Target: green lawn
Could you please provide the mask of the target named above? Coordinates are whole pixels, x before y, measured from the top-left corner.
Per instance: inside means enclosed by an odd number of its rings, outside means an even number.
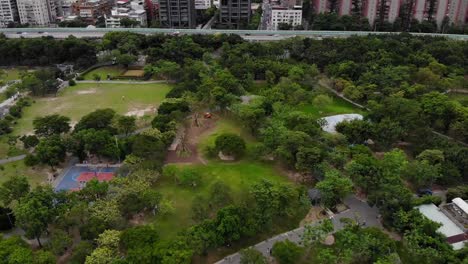
[[[83,76],[85,80],[94,80],[94,75],[97,74],[101,77],[101,80],[106,80],[109,73],[111,77],[115,77],[123,73],[126,70],[121,66],[103,66],[105,67],[100,67],[91,71],[87,73]]]
[[[202,137],[199,142],[198,146],[198,150],[202,152],[206,146],[214,146],[215,142],[217,136],[224,133],[232,133],[242,136],[246,142],[248,147],[250,143],[256,142],[255,138],[242,128],[241,124],[237,121],[231,118],[226,116],[222,116],[216,123],[216,127],[214,131]]]
[[[195,188],[178,186],[174,183],[174,179],[161,177],[163,178],[158,182],[157,190],[166,198],[173,202],[175,208],[175,212],[168,216],[155,218],[155,223],[159,228],[162,238],[168,238],[172,237],[182,230],[194,224],[194,222],[191,217],[192,215],[191,207],[194,196],[198,194],[202,195],[206,197],[209,193],[210,185],[219,180],[225,183],[231,187],[235,201],[239,201],[244,197],[249,187],[263,179],[267,179],[274,182],[288,182],[287,178],[283,176],[270,165],[266,164],[249,161],[241,161],[234,163],[211,162],[207,165],[167,165],[170,166],[184,166],[193,168],[201,173],[202,177],[202,183]]]
[[[20,79],[19,74],[21,70],[16,68],[11,68],[7,69],[0,69],[1,70],[2,70],[7,74],[4,76],[0,77],[0,80],[7,81],[15,80]]]
[[[312,115],[317,118],[334,115],[343,114],[354,113],[358,113],[362,114],[364,111],[347,102],[340,98],[332,97],[333,101],[332,103],[321,107],[316,106],[312,104],[313,103],[298,106],[298,110],[308,113]]]
[[[42,167],[38,167],[32,168],[25,165],[23,160],[19,160],[21,161],[12,162],[0,165],[0,183],[2,183],[12,176],[17,175],[23,176],[27,177],[31,185],[35,186],[47,180],[47,176],[46,171],[49,168]]]
[[[198,171],[202,176],[201,184],[195,188],[177,186],[172,178],[162,178],[158,183],[157,189],[166,198],[172,201],[176,211],[171,215],[164,217],[157,217],[154,222],[160,227],[159,229],[163,238],[169,238],[173,236],[178,232],[194,224],[191,207],[194,196],[198,194],[207,197],[209,193],[211,185],[216,181],[221,181],[232,188],[234,202],[240,202],[248,191],[249,187],[263,179],[267,179],[273,182],[289,182],[288,178],[280,173],[272,164],[254,161],[249,159],[247,154],[243,159],[237,162],[223,162],[215,159],[209,160],[207,165],[200,164],[196,165],[166,165],[169,166],[176,166],[184,168],[192,168]],[[255,142],[255,138],[245,131],[237,121],[227,116],[221,116],[217,121],[214,130],[201,136],[198,146],[199,151],[203,151],[206,146],[213,145],[216,138],[219,134],[227,132],[234,133],[242,136],[246,141],[248,149]]]
[[[111,108],[120,114],[124,114],[130,111],[148,110],[159,105],[171,88],[171,86],[166,84],[77,84],[76,86],[68,87],[56,97],[36,98],[32,106],[25,108],[22,118],[18,120],[18,124],[14,128],[14,135],[21,135],[32,131],[32,122],[35,117],[57,113],[71,118],[73,123],[77,121],[86,114],[100,108]]]

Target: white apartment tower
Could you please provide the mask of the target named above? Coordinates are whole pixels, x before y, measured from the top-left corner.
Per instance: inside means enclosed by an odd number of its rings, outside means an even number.
[[[14,0],[0,0],[0,28],[2,27],[6,27],[11,22],[17,21],[18,19],[16,1]]]
[[[47,26],[55,22],[56,18],[56,13],[55,2],[52,0],[17,0],[18,9],[20,21],[21,24],[29,24],[35,26]]]

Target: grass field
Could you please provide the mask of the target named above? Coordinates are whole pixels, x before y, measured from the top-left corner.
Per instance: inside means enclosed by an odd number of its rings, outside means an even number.
[[[20,71],[21,70],[16,68],[13,68],[9,69],[0,69],[1,70],[3,70],[6,74],[5,76],[1,77],[0,76],[0,80],[7,81],[16,80],[20,78],[19,75]]]
[[[167,165],[170,166],[184,166],[192,168],[200,172],[202,176],[201,184],[195,188],[178,186],[173,179],[163,177],[158,183],[157,190],[166,198],[172,201],[176,211],[172,214],[164,217],[156,217],[155,224],[159,227],[161,238],[168,238],[172,237],[185,228],[193,224],[191,207],[194,197],[198,194],[207,196],[211,185],[218,180],[223,182],[230,186],[232,190],[234,200],[240,201],[250,186],[264,178],[274,182],[287,182],[287,178],[278,173],[271,165],[248,161],[242,161],[233,163],[213,162],[206,165]]]
[[[279,170],[269,163],[258,162],[251,159],[246,155],[242,160],[235,162],[223,162],[216,159],[209,159],[208,164],[186,165],[188,164],[166,165],[169,166],[177,166],[180,168],[190,168],[199,172],[202,177],[201,184],[195,188],[185,187],[178,186],[172,178],[167,178],[163,177],[158,183],[157,189],[166,198],[172,201],[176,211],[171,215],[164,217],[157,217],[155,222],[160,228],[162,238],[169,238],[173,236],[178,232],[187,227],[194,224],[192,217],[192,201],[197,194],[207,197],[209,193],[211,185],[218,180],[231,187],[234,201],[239,202],[245,197],[249,187],[263,179],[267,179],[273,182],[289,182],[288,178],[281,174]],[[243,129],[240,123],[228,116],[218,116],[214,129],[200,136],[198,147],[200,154],[206,146],[213,145],[216,138],[219,134],[227,132],[238,134],[243,137],[247,144],[247,149],[255,142],[255,138],[250,135],[245,129]]]
[[[326,105],[322,107],[319,107],[312,104],[308,104],[302,105],[297,108],[299,110],[310,114],[317,118],[334,115],[341,114],[354,113],[358,113],[362,114],[363,112],[362,110],[347,102],[341,99],[342,98],[332,97],[333,100],[331,104]]]
[[[222,115],[221,119],[217,120],[216,127],[212,132],[207,135],[201,137],[198,145],[198,149],[201,153],[208,146],[214,146],[215,142],[217,136],[224,133],[233,133],[241,136],[246,142],[248,147],[250,143],[256,142],[255,138],[242,128],[241,124],[237,121],[229,117],[223,116]]]
[[[10,149],[10,147],[8,144],[8,137],[6,136],[0,136],[0,159],[7,158],[5,157],[10,157],[19,155],[27,153],[24,150],[16,148]]]
[[[87,73],[83,76],[85,80],[94,80],[94,75],[96,74],[100,76],[102,80],[106,80],[109,73],[111,77],[115,77],[121,74],[125,71],[125,68],[121,66],[103,66],[105,67],[100,67],[91,71]]]
[[[77,84],[78,85],[66,89],[56,97],[40,98],[35,98],[35,102],[32,106],[25,108],[22,118],[18,120],[18,124],[14,128],[14,135],[21,135],[32,131],[32,122],[35,117],[57,113],[71,118],[73,123],[77,121],[86,114],[100,108],[111,108],[120,114],[124,114],[128,112],[139,111],[152,108],[157,107],[172,87],[166,84]]]
[[[17,175],[24,176],[28,178],[30,184],[34,186],[39,184],[47,180],[47,175],[46,171],[49,169],[46,167],[33,167],[35,168],[27,167],[21,159],[20,161],[12,162],[6,164],[0,165],[0,183],[2,183],[12,176]]]

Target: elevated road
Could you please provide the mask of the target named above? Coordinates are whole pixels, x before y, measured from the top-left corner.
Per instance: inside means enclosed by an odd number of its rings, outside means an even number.
[[[284,31],[280,30],[276,31],[268,30],[228,30],[206,29],[173,29],[151,28],[94,28],[90,29],[86,28],[0,28],[0,32],[11,38],[34,38],[46,36],[51,36],[55,38],[65,38],[71,35],[80,38],[101,38],[105,34],[109,32],[122,31],[128,31],[143,34],[222,34],[237,34],[248,40],[255,41],[267,41],[278,40],[298,36],[316,38],[344,38],[352,36],[378,35],[387,34],[400,34],[395,32],[352,31]],[[444,37],[459,40],[468,40],[468,35],[446,34],[424,33],[409,33],[416,36],[423,36]]]

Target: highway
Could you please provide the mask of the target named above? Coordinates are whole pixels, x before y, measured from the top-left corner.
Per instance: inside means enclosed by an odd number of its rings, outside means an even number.
[[[286,38],[299,36],[304,37],[319,38],[344,38],[356,35],[361,36],[369,35],[394,34],[399,34],[395,32],[352,31],[310,31],[258,30],[227,30],[205,29],[174,29],[152,28],[63,28],[0,28],[0,33],[5,34],[9,38],[34,38],[46,36],[51,36],[58,39],[65,38],[71,35],[80,38],[102,38],[105,33],[119,31],[128,31],[143,34],[196,34],[237,34],[250,41],[267,41],[278,40]],[[409,33],[418,36],[432,36],[445,37],[458,40],[468,40],[468,35],[446,34],[424,33]]]

